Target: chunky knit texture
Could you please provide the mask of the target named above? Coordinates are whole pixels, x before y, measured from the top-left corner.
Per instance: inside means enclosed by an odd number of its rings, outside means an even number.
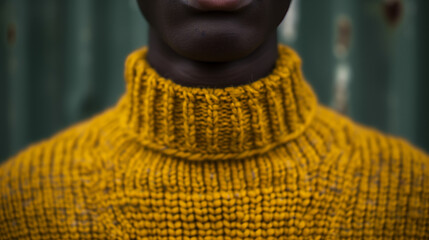
[[[363,239],[429,239],[429,156],[404,141],[355,124],[350,120],[318,104],[314,93],[302,77],[300,60],[292,50],[284,46],[279,46],[280,55],[275,68],[269,76],[247,85],[218,89],[189,88],[181,86],[159,76],[145,60],[146,48],[130,54],[126,64],[127,91],[115,107],[87,121],[72,127],[47,140],[30,147],[3,164],[0,169],[0,239]]]

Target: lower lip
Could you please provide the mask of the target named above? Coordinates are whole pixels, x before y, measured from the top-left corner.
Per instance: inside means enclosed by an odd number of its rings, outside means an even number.
[[[184,3],[196,9],[204,11],[236,11],[247,6],[248,5],[253,1],[251,0],[183,0]]]

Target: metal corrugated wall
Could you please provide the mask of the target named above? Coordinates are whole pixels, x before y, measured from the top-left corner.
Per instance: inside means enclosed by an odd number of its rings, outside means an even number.
[[[357,121],[395,135],[402,136],[408,139],[419,147],[429,150],[429,113],[427,104],[429,104],[428,85],[429,75],[428,24],[429,1],[421,0],[302,0],[297,2],[299,15],[297,23],[297,35],[291,43],[301,55],[304,61],[304,70],[305,74],[317,92],[321,101],[347,114]]]
[[[0,27],[2,36],[0,45],[0,161],[6,158],[31,143],[49,136],[69,125],[86,118],[114,104],[124,91],[123,66],[126,55],[134,49],[145,44],[147,27],[137,8],[135,0],[0,0]],[[334,107],[360,122],[393,134],[403,136],[424,149],[429,150],[429,114],[426,106],[429,102],[427,93],[428,87],[428,22],[429,0],[294,0],[293,7],[286,22],[280,28],[280,36],[282,40],[296,49],[303,58],[305,75],[315,88],[321,102]]]

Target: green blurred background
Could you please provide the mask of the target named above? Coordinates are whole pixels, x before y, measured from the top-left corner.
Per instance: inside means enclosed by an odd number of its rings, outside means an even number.
[[[139,13],[135,0],[0,0],[0,113],[0,162],[32,143],[45,138],[70,125],[114,105],[124,91],[123,70],[124,61],[128,53],[146,43],[147,24]],[[429,73],[428,24],[429,0],[294,0],[292,8],[285,21],[279,28],[279,39],[296,49],[302,57],[305,76],[317,92],[320,102],[330,106],[363,124],[377,128],[385,132],[406,138],[422,149],[429,150],[429,114],[428,107]]]

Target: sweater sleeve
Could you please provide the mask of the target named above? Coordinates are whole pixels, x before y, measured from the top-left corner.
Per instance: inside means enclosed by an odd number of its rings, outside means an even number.
[[[92,238],[89,234],[90,219],[84,188],[84,180],[80,163],[83,159],[81,149],[75,149],[76,138],[66,139],[62,135],[32,146],[2,164],[0,168],[0,239],[75,239]]]
[[[367,169],[366,174],[362,175],[363,180],[360,184],[361,194],[357,204],[360,208],[364,229],[372,229],[374,234],[381,234],[388,238],[395,238],[401,236],[410,239],[429,239],[429,158],[426,153],[412,145],[408,141],[396,137],[388,136],[372,131],[371,136],[366,141],[367,144],[362,151],[363,161],[362,168]]]
[[[39,163],[36,156],[42,150],[38,147],[33,147],[20,153],[7,161],[1,165],[0,170],[0,239],[19,239],[30,236],[29,230],[31,225],[35,225],[39,224],[40,216],[37,216],[37,211],[43,210],[43,206],[38,206],[34,199],[38,198],[40,200],[42,197],[40,177],[36,177],[36,167]]]

